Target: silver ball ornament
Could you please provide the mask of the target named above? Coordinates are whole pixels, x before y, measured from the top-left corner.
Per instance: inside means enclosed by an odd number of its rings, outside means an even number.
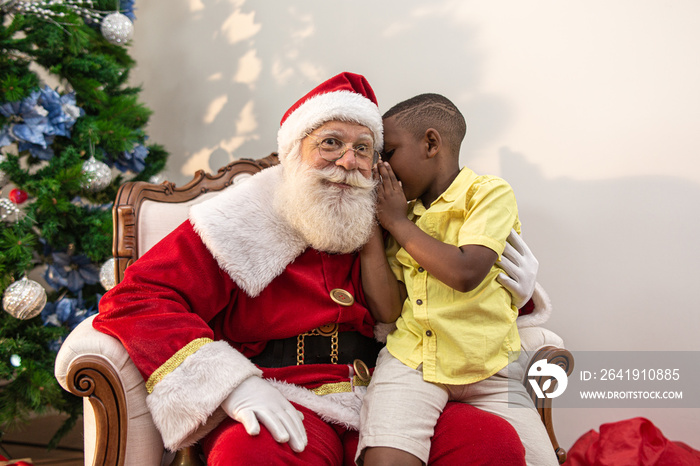
[[[133,24],[128,17],[118,12],[107,15],[102,21],[101,28],[101,32],[107,41],[115,45],[123,45],[131,39],[133,34]]]
[[[106,164],[92,157],[83,163],[82,170],[86,177],[86,181],[84,185],[85,188],[93,192],[98,192],[105,188],[111,183],[112,177],[111,169]]]
[[[115,259],[111,258],[102,265],[100,272],[100,282],[105,289],[105,290],[109,290],[114,287],[116,283],[115,274]]]
[[[47,296],[43,287],[38,283],[25,277],[13,283],[6,288],[3,298],[3,306],[4,310],[14,317],[23,320],[31,319],[39,314],[43,309],[47,301]]]
[[[17,222],[21,218],[23,214],[19,207],[8,199],[3,197],[0,201],[0,220],[4,222],[10,222],[14,221]]]

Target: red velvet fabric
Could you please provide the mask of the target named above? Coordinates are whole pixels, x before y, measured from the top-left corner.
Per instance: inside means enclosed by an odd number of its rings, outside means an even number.
[[[304,415],[304,423],[310,442],[303,453],[294,453],[287,444],[278,444],[263,426],[259,435],[254,437],[248,435],[242,425],[230,418],[221,424],[201,442],[209,466],[266,464],[271,465],[354,465],[354,457],[358,442],[358,432],[325,423],[315,413],[299,405],[295,405]],[[525,465],[525,451],[513,427],[501,418],[466,404],[450,402],[437,423],[428,464],[438,466],[469,465],[503,465],[514,466]]]
[[[351,376],[349,366],[345,364],[312,364],[308,365],[291,366],[278,368],[262,368],[264,378],[269,379],[280,380],[310,389],[316,388],[322,385],[349,381]]]
[[[454,402],[448,402],[436,425],[430,452],[429,461],[430,466],[440,466],[467,465],[472,466],[499,465],[518,466],[525,465],[525,450],[514,428],[504,419],[464,403]]]
[[[535,309],[535,304],[534,302],[531,298],[523,307],[519,309],[519,316],[528,315],[532,313]]]
[[[658,428],[650,421],[641,417],[600,425],[600,433],[592,430],[583,435],[568,452],[566,466],[695,466],[700,465],[700,452],[681,442],[668,440]]]

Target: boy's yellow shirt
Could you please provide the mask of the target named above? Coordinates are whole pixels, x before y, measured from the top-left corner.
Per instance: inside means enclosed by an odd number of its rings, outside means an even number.
[[[459,385],[472,383],[488,378],[517,358],[520,348],[520,340],[515,322],[518,312],[512,302],[510,293],[495,280],[501,270],[494,266],[481,284],[470,292],[460,293],[431,276],[391,237],[386,250],[393,273],[406,285],[408,295],[397,323],[397,329],[387,337],[387,347],[391,354],[410,367],[417,368],[421,363],[425,381]],[[448,189],[426,209],[419,199],[410,204],[409,218],[424,231],[443,242],[457,246],[473,244],[482,245],[495,251],[500,258],[512,227],[520,234],[520,225],[514,193],[508,183],[498,177],[477,175],[468,168],[463,168]]]

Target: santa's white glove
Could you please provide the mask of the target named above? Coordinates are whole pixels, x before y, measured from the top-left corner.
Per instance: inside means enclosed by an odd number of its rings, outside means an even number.
[[[290,447],[297,452],[302,452],[307,444],[307,436],[302,422],[303,416],[278,390],[265,380],[257,376],[252,376],[240,383],[221,405],[224,411],[232,418],[242,423],[250,436],[258,435],[260,431],[259,421],[266,427],[276,441],[282,443],[289,442]]]
[[[518,309],[525,305],[530,299],[535,289],[536,280],[539,264],[529,248],[519,234],[513,229],[507,240],[505,249],[500,261],[495,264],[503,269],[506,273],[500,273],[497,279],[512,295],[514,303]]]

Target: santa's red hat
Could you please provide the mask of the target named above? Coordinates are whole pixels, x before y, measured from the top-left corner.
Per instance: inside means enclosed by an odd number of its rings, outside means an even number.
[[[315,88],[299,100],[286,112],[281,121],[278,133],[278,154],[282,163],[304,136],[328,121],[334,120],[352,122],[366,126],[373,134],[376,151],[381,151],[383,144],[383,135],[382,118],[378,108],[376,97],[369,83],[363,76],[348,72],[344,72],[329,79]]]

